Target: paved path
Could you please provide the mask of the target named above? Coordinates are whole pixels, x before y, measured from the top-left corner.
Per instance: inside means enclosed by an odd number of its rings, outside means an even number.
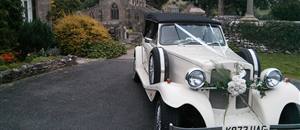
[[[43,129],[123,129],[138,130],[151,129],[154,110],[152,105],[148,100],[144,91],[141,86],[136,84],[131,80],[132,60],[119,58],[119,59],[91,63],[83,65],[75,66],[23,80],[13,84],[7,89],[0,88],[0,129],[20,129],[24,130]]]

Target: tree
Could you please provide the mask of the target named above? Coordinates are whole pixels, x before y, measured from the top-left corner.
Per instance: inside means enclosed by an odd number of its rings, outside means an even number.
[[[164,4],[168,2],[168,0],[149,0],[145,1],[148,2],[146,3],[158,9],[161,9]]]
[[[81,6],[82,2],[81,0],[51,0],[51,10],[50,15],[53,21],[55,21],[60,18],[64,16],[64,15],[68,15],[71,14],[76,11],[80,9],[80,4]]]
[[[245,14],[247,5],[247,0],[222,0],[224,3],[223,8],[224,6],[224,12],[225,14],[238,15],[242,16]],[[217,10],[219,0],[183,0],[185,1],[194,3],[195,5],[200,7],[206,11],[207,11],[208,15],[210,15],[212,14],[212,10]],[[271,3],[277,0],[254,0],[254,5],[256,8],[265,9],[269,8]]]
[[[53,21],[55,21],[60,18],[66,15],[68,15],[72,14],[76,11],[77,11],[91,7],[95,5],[100,1],[98,0],[51,0],[51,10],[50,15]]]
[[[0,0],[0,53],[4,51],[7,51],[15,48],[17,44],[17,32],[22,24],[23,20],[22,13],[23,9],[21,5],[21,1],[19,0]]]

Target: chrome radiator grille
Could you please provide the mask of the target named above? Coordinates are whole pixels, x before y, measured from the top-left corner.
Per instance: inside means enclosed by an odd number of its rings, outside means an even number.
[[[211,89],[209,93],[209,99],[213,108],[220,109],[226,109],[228,102],[229,98],[229,94],[225,92],[222,90],[217,90]],[[245,102],[248,103],[249,94],[249,90],[247,90],[244,94],[237,96],[236,101],[236,107],[237,109],[242,108],[244,108],[248,106]],[[214,85],[219,81],[223,79],[218,75],[219,74],[215,71],[217,70],[212,70],[211,77],[211,81],[210,85],[212,86],[216,86]],[[250,70],[246,70],[247,74],[245,77],[246,80],[250,80]],[[227,69],[225,73],[230,74],[230,71],[228,70]]]

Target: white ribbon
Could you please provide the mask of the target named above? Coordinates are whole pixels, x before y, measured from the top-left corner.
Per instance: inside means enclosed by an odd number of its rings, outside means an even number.
[[[174,25],[190,37],[202,45],[209,50],[220,56],[225,56],[225,52],[223,55],[214,50],[214,49],[206,44],[203,40],[196,37],[183,28],[179,25],[175,23]]]

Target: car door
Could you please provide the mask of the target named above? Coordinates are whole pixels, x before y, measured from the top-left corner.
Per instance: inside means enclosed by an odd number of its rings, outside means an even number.
[[[157,23],[156,23],[149,21],[148,20],[148,24],[146,21],[145,33],[144,34],[143,45],[142,43],[143,49],[143,63],[144,69],[148,72],[149,59],[152,48],[156,46],[157,39],[156,38],[158,28]]]

